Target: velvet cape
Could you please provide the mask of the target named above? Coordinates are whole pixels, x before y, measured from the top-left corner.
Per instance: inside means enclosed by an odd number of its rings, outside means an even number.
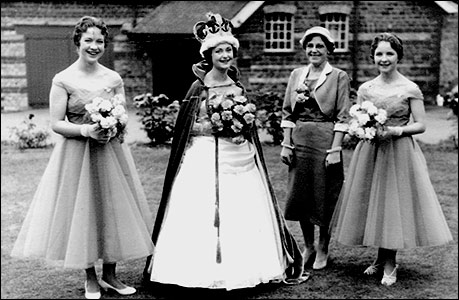
[[[152,242],[156,244],[168,205],[172,187],[179,170],[190,136],[191,130],[197,114],[203,91],[208,97],[208,88],[204,83],[204,75],[211,70],[212,66],[203,61],[193,65],[192,69],[197,78],[193,83],[187,93],[184,100],[180,103],[180,108],[174,129],[174,134],[172,142],[170,155],[164,181],[162,194],[156,217],[152,235]],[[254,126],[250,133],[250,140],[256,149],[256,161],[258,166],[268,185],[275,212],[284,254],[287,258],[289,265],[286,271],[287,277],[296,277],[301,276],[303,269],[303,257],[296,241],[288,228],[276,198],[274,190],[268,175],[268,172],[257,130]],[[228,71],[228,76],[246,93],[245,88],[239,80],[240,74],[238,69],[233,66]],[[151,256],[148,256],[144,272],[144,279],[149,278],[149,271]]]

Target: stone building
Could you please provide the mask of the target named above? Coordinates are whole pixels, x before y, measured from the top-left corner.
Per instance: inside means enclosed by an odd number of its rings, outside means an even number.
[[[405,56],[400,65],[400,71],[419,85],[428,102],[434,103],[435,95],[457,83],[458,74],[457,29],[457,1],[213,1],[165,1],[146,4],[142,0],[114,1],[2,1],[1,7],[2,41],[2,111],[23,110],[32,107],[47,107],[50,84],[54,74],[66,67],[76,59],[76,52],[71,37],[74,24],[84,15],[92,15],[102,18],[109,26],[112,39],[102,62],[120,73],[124,81],[128,99],[145,92],[164,93],[175,100],[183,97],[192,81],[191,65],[201,59],[198,52],[199,44],[193,37],[192,30],[194,24],[204,19],[207,12],[212,11],[232,20],[235,27],[235,33],[241,45],[237,60],[237,64],[243,75],[243,81],[250,91],[271,90],[283,92],[292,69],[306,63],[304,54],[298,42],[306,29],[312,26],[321,25],[329,28],[337,41],[336,51],[331,57],[330,62],[348,73],[352,80],[352,85],[355,89],[363,82],[375,76],[377,72],[369,57],[369,48],[374,34],[385,31],[394,32],[404,40]]]

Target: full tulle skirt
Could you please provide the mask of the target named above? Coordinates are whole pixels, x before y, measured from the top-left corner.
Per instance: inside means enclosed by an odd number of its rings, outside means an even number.
[[[452,240],[452,236],[446,221],[439,201],[431,183],[424,155],[416,141],[411,137],[404,137],[380,144],[374,144],[367,142],[360,142],[355,149],[347,174],[348,173],[333,216],[332,225],[335,239],[340,243],[347,245],[375,246],[390,249],[403,249],[424,246],[433,246],[445,244]]]
[[[134,161],[128,146],[115,140],[103,145],[87,139],[68,139],[62,138],[55,145],[47,166],[36,191],[11,254],[14,257],[42,258],[69,268],[88,268],[100,260],[107,263],[111,263],[144,257],[154,252],[151,239],[152,222],[153,218],[139,178],[136,172]]]
[[[151,281],[188,287],[235,289],[249,287],[272,280],[284,278],[285,262],[283,258],[279,233],[273,207],[267,187],[255,162],[255,148],[251,143],[236,144],[219,139],[219,202],[218,209],[216,205],[215,164],[215,148],[214,137],[194,137],[191,146],[186,152],[178,175],[173,186],[168,206],[155,249],[151,267]],[[217,263],[217,245],[220,241],[221,263]],[[218,228],[214,225],[217,208],[221,224]]]

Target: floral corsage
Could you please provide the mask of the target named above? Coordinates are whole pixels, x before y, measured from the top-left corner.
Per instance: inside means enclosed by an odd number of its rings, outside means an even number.
[[[309,100],[310,96],[310,91],[309,87],[305,83],[301,83],[297,88],[296,90],[295,90],[297,94],[296,101],[299,103],[304,103],[305,101]]]

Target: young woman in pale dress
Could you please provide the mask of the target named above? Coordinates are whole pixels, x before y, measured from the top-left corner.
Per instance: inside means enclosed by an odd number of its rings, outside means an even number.
[[[43,258],[49,261],[56,261],[67,268],[86,269],[85,297],[89,299],[97,299],[101,297],[100,289],[111,289],[122,295],[128,295],[136,292],[135,288],[127,286],[116,277],[115,269],[116,262],[146,257],[154,251],[151,236],[152,216],[129,148],[122,140],[121,136],[112,137],[87,119],[85,105],[97,97],[110,98],[116,95],[124,99],[123,81],[118,73],[103,66],[98,61],[104,53],[107,44],[108,30],[103,21],[86,15],[76,24],[73,37],[80,57],[74,63],[54,76],[50,93],[50,110],[52,129],[61,136],[55,145],[48,164],[37,189],[12,252],[12,256],[19,257]],[[103,275],[98,279],[94,265],[100,261],[103,263]]]
[[[302,282],[302,256],[288,229],[278,206],[268,174],[257,132],[255,127],[238,143],[229,136],[214,136],[210,124],[210,117],[208,113],[209,101],[214,96],[227,98],[233,95],[237,97],[245,95],[245,90],[239,80],[239,72],[232,64],[239,45],[238,41],[231,33],[231,23],[219,15],[209,15],[210,19],[195,25],[195,34],[201,42],[201,53],[205,60],[192,66],[196,78],[182,103],[175,129],[174,137],[161,200],[153,232],[156,253],[147,262],[146,273],[151,281],[187,287],[230,290],[251,287],[264,283],[292,278],[294,283]],[[211,34],[210,28],[217,29]]]
[[[378,253],[374,263],[363,272],[370,275],[383,271],[381,284],[389,286],[396,282],[398,265],[396,261],[396,254],[398,250],[424,246],[433,246],[442,245],[452,240],[451,234],[429,176],[425,159],[421,150],[413,135],[423,133],[426,128],[424,123],[425,113],[422,93],[417,85],[404,76],[397,70],[398,64],[403,57],[403,43],[395,34],[383,33],[375,37],[371,46],[371,57],[379,71],[379,76],[361,85],[358,91],[358,102],[371,101],[376,107],[387,110],[386,129],[379,133],[374,143],[362,141],[355,148],[346,179],[333,218],[334,239],[345,245],[357,245],[378,247]]]

